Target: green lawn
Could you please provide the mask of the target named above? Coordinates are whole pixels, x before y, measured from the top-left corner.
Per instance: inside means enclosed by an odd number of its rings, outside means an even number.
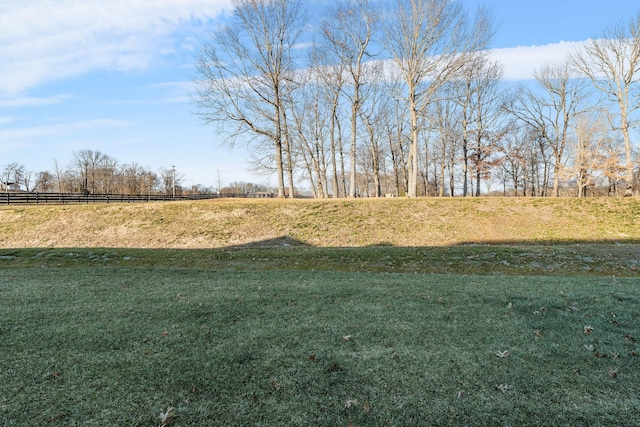
[[[504,274],[469,275],[420,273],[368,271],[296,271],[293,259],[289,269],[275,268],[237,268],[233,259],[225,259],[224,268],[150,268],[126,263],[143,257],[140,251],[109,266],[102,253],[78,255],[88,259],[72,268],[60,268],[44,254],[29,253],[35,260],[25,267],[19,258],[28,252],[4,252],[3,262],[11,267],[0,269],[0,426],[62,426],[87,425],[160,426],[217,425],[250,426],[579,425],[640,425],[640,291],[638,278],[530,275]],[[53,257],[62,261],[76,258],[67,251]],[[479,254],[461,256],[468,264],[478,261]],[[493,265],[507,266],[494,253]],[[185,258],[166,262],[186,266]],[[215,258],[207,263],[218,266]]]

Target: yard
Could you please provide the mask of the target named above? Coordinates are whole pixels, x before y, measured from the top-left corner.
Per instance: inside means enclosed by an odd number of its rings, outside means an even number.
[[[106,265],[103,257],[99,266],[5,268],[0,271],[0,341],[3,351],[0,361],[0,418],[5,426],[50,425],[128,425],[132,426],[191,425],[313,426],[438,425],[640,425],[640,347],[640,292],[637,277],[620,278],[552,275],[477,275],[356,271],[304,271],[273,269],[207,269]]]

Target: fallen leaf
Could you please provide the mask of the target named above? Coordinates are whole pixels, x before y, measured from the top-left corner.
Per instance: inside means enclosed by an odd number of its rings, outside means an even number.
[[[397,352],[395,351],[394,351],[391,356],[393,358],[398,358],[399,356]]]
[[[496,389],[502,393],[504,393],[510,389],[510,386],[507,384],[500,384],[496,386]]]
[[[535,330],[534,333],[535,337],[540,338],[542,338],[542,335],[541,330],[537,329],[539,330]]]
[[[51,423],[58,420],[61,420],[69,416],[69,414],[67,413],[63,413],[51,417],[47,419],[47,423]]]
[[[624,337],[625,340],[632,343],[636,341],[635,340],[630,334],[626,334]]]
[[[349,335],[344,335],[343,338],[344,341],[349,341],[351,340],[351,336]]]
[[[161,334],[162,337],[167,337],[169,334],[169,332],[165,330],[165,332],[164,330]]]
[[[274,390],[279,391],[281,388],[282,387],[280,383],[274,378],[272,378],[270,384],[271,386]]]
[[[496,356],[500,358],[505,358],[509,356],[510,356],[510,352],[506,350],[504,351],[498,351],[496,352]]]
[[[368,401],[365,401],[363,405],[363,411],[366,413],[370,412],[371,409],[370,404]]]
[[[342,368],[336,363],[334,363],[334,364],[328,367],[327,370],[329,372],[336,372],[341,370]]]
[[[160,423],[161,421],[160,427],[164,427],[168,425],[172,420],[174,416],[175,412],[175,408],[173,407],[169,407],[165,413],[161,412],[160,415]]]
[[[609,371],[609,376],[615,379],[615,377],[616,379],[618,374],[617,370],[613,370]]]
[[[309,354],[308,360],[310,361],[314,361],[316,360],[316,356],[315,354],[311,354],[310,356]]]
[[[355,407],[359,405],[359,403],[357,399],[352,399],[354,400],[347,400],[345,403],[345,408],[351,408],[352,406]]]

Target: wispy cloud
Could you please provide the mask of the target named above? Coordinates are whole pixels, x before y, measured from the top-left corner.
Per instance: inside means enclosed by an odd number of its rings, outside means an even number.
[[[172,45],[179,49],[183,44],[183,40],[175,40],[171,37],[184,26],[214,18],[224,11],[231,9],[232,0],[138,0],[129,2],[121,1],[87,0],[80,1],[72,0],[2,0],[0,17],[0,94],[17,94],[45,82],[81,74],[97,69],[113,69],[120,70],[143,69],[157,56],[172,49]],[[186,37],[187,46],[192,41]]]
[[[143,87],[153,92],[152,96],[148,98],[140,99],[118,100],[110,103],[117,105],[157,105],[183,103],[188,103],[191,101],[194,90],[194,83],[191,81],[178,81],[174,82],[167,82],[147,85]]]
[[[0,108],[32,107],[39,106],[45,106],[59,104],[63,102],[68,99],[75,97],[70,94],[61,94],[48,97],[19,97],[3,99],[0,99]]]
[[[0,125],[11,123],[15,121],[16,119],[15,117],[7,116],[0,116]]]
[[[491,59],[495,60],[504,65],[504,74],[503,78],[506,80],[528,80],[534,78],[534,71],[547,63],[559,63],[566,60],[569,53],[581,47],[585,42],[559,42],[559,43],[537,46],[522,46],[511,48],[494,49],[489,52]]]
[[[46,136],[63,136],[92,130],[114,128],[128,127],[132,125],[129,121],[105,119],[98,119],[94,120],[90,120],[29,127],[19,128],[15,128],[0,130],[0,145],[28,139]]]

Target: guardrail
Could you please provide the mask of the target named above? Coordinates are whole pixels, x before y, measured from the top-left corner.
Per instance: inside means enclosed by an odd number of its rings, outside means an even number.
[[[218,194],[204,194],[182,195],[161,195],[157,194],[145,195],[102,194],[63,193],[8,192],[0,193],[0,203],[7,204],[51,204],[104,203],[128,203],[151,202],[181,201],[186,200],[202,200],[224,198],[248,198],[265,197],[264,193],[260,194],[248,194],[244,195],[224,193]]]

